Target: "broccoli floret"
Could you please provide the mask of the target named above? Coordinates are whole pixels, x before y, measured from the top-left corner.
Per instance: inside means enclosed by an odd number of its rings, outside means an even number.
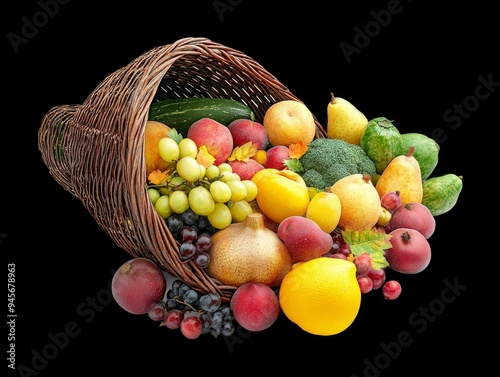
[[[323,190],[332,185],[340,179],[349,175],[358,173],[363,174],[368,174],[372,176],[376,175],[376,168],[375,164],[368,156],[361,146],[349,143],[343,140],[338,139],[320,138],[314,140],[310,143],[306,152],[299,160],[302,166],[303,171],[301,174],[305,182],[308,186]]]

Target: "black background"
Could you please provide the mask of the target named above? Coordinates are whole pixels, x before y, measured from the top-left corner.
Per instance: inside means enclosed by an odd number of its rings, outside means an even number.
[[[142,1],[132,6],[123,2],[69,1],[58,6],[38,30],[15,50],[8,34],[22,36],[24,23],[44,10],[35,0],[12,4],[3,13],[4,75],[2,141],[1,245],[5,276],[6,263],[16,263],[16,366],[24,366],[26,372],[13,371],[8,375],[59,376],[105,373],[122,376],[135,369],[145,375],[216,372],[227,373],[307,370],[345,377],[353,376],[450,375],[472,366],[478,374],[491,363],[489,349],[479,340],[495,331],[485,280],[497,268],[488,266],[488,255],[496,251],[481,247],[476,230],[485,225],[477,219],[491,192],[473,197],[474,185],[487,185],[475,171],[491,155],[481,154],[493,128],[493,103],[498,100],[498,84],[490,86],[489,97],[478,99],[476,92],[481,77],[497,83],[500,79],[494,60],[497,47],[494,11],[475,2],[437,7],[418,1],[402,1],[385,26],[375,30],[374,12],[386,14],[393,1],[381,1],[368,4],[309,1],[300,3],[225,0],[181,3]],[[430,240],[433,253],[431,264],[422,274],[408,276],[392,275],[403,283],[403,293],[397,301],[383,301],[380,290],[364,295],[360,312],[354,323],[343,333],[329,337],[310,336],[283,317],[268,330],[251,334],[240,331],[234,344],[207,336],[194,341],[183,338],[179,332],[160,328],[145,316],[134,316],[121,310],[110,298],[109,284],[114,270],[130,258],[100,229],[81,203],[58,185],[49,174],[38,151],[37,133],[42,117],[53,105],[82,103],[104,77],[150,49],[183,37],[206,37],[243,52],[255,59],[305,102],[321,123],[326,125],[326,107],[331,91],[353,102],[370,119],[381,115],[394,120],[400,132],[420,132],[429,136],[440,127],[448,138],[440,143],[440,161],[432,176],[450,173],[464,176],[464,188],[454,210],[437,218],[437,230]],[[369,30],[373,37],[348,61],[338,45],[345,43],[355,46],[356,27]],[[442,116],[456,104],[469,106],[469,111],[452,122]],[[453,294],[446,286],[452,282],[462,287]],[[63,335],[73,323],[78,334]],[[405,333],[411,341],[394,346]],[[426,320],[420,312],[424,308],[432,314]],[[94,309],[88,304],[89,298],[97,300]],[[227,5],[218,14],[216,4]],[[45,361],[34,356],[45,352]]]

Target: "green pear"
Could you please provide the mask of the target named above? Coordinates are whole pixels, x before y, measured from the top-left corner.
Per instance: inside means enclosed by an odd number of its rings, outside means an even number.
[[[330,139],[341,139],[352,144],[360,145],[360,139],[368,123],[367,117],[349,101],[340,97],[334,97],[333,92],[331,95],[331,99],[327,106],[327,134]]]

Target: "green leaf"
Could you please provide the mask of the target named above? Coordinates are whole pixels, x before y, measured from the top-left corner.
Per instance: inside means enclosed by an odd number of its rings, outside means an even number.
[[[390,266],[385,257],[385,252],[384,250],[392,247],[390,241],[391,235],[385,233],[385,232],[374,227],[361,230],[356,230],[348,228],[342,231],[342,236],[345,242],[349,245],[351,252],[355,257],[364,253],[368,253],[372,261],[372,265],[374,269],[383,268]]]
[[[301,163],[298,158],[292,158],[284,161],[284,165],[290,170],[296,173],[303,173],[304,171],[303,167]]]
[[[183,139],[183,136],[179,133],[178,132],[175,128],[173,128],[168,132],[168,136],[178,143]]]

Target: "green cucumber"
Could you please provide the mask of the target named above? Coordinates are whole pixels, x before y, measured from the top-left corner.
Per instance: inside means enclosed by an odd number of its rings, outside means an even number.
[[[437,216],[446,213],[454,207],[457,201],[463,186],[462,177],[451,173],[440,176],[430,178],[423,182],[423,195],[422,202],[429,210],[433,216]]]
[[[199,97],[166,99],[151,103],[149,111],[149,120],[157,121],[165,124],[171,128],[175,128],[177,132],[186,137],[189,127],[196,121],[203,118],[211,118],[226,126],[236,119],[246,119],[255,120],[255,116],[251,108],[245,104],[235,100],[224,98]]]
[[[384,117],[378,117],[369,121],[360,139],[360,145],[366,153],[375,164],[377,173],[382,174],[382,173],[390,162],[397,156],[401,154],[402,143],[400,133],[390,120]]]

